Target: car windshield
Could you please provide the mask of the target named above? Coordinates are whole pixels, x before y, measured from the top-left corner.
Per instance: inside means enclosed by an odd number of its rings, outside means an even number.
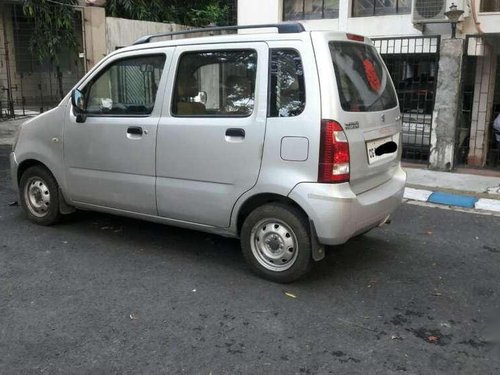
[[[374,47],[360,43],[337,41],[331,41],[329,46],[338,86],[340,100],[343,110],[351,112],[362,112],[379,111],[393,108],[397,106],[397,98],[388,73]]]

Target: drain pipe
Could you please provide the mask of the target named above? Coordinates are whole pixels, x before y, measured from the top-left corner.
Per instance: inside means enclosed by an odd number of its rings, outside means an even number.
[[[484,34],[480,26],[480,22],[478,21],[476,9],[476,0],[470,0],[470,6],[474,23],[474,25],[476,29],[479,34],[480,35]]]

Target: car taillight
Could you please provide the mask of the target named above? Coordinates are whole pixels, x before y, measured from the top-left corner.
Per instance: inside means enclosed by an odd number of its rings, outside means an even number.
[[[350,40],[362,42],[366,41],[365,40],[364,36],[359,35],[350,33],[346,33],[347,38]]]
[[[322,120],[321,126],[320,147],[318,182],[323,183],[337,183],[348,182],[350,178],[350,165],[349,144],[346,135],[341,126],[338,122],[331,120]]]

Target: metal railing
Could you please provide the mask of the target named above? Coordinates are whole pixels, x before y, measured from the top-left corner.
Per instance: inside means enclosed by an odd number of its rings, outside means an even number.
[[[423,163],[427,163],[429,159],[431,140],[432,123],[436,89],[439,58],[440,36],[420,36],[415,37],[398,37],[373,39],[374,44],[381,55],[388,69],[397,91],[403,121],[402,144],[403,142],[402,158],[407,161]]]

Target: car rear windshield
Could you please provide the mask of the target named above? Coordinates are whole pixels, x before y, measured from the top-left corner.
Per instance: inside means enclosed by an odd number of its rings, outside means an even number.
[[[379,56],[374,47],[365,44],[359,43],[337,41],[329,43],[330,51],[338,86],[339,94],[342,107],[345,111],[354,112],[362,112],[379,111],[393,108],[397,106],[397,98],[389,75]]]

